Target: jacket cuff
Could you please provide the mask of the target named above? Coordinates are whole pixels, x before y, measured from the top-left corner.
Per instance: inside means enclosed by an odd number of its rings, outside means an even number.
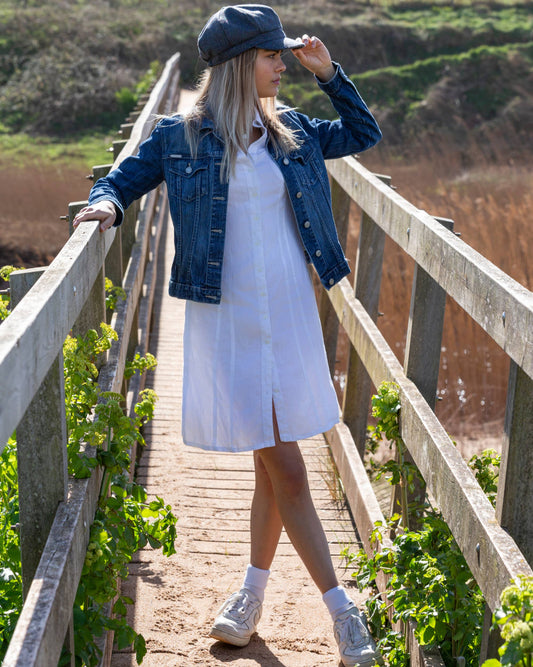
[[[320,81],[315,75],[315,78],[319,86],[326,94],[331,95],[336,93],[342,86],[345,81],[350,81],[344,72],[340,64],[334,61],[331,61],[336,71],[333,77],[329,81],[325,82]]]
[[[111,201],[115,208],[116,214],[116,218],[113,226],[116,227],[120,226],[122,223],[124,215],[124,211],[120,203],[116,199],[109,195],[103,195],[92,199],[89,195],[89,204],[92,205],[97,203],[101,201]]]

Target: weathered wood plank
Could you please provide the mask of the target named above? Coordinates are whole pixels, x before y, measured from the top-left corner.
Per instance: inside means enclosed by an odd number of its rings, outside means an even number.
[[[351,156],[328,162],[328,171],[381,228],[425,270],[497,343],[533,379],[533,293],[515,281],[484,257],[439,224],[432,216],[417,208],[384,184]]]
[[[72,480],[67,501],[60,503],[41,559],[3,663],[3,667],[49,667],[57,664],[72,613],[72,608],[86,552],[89,536],[89,528],[93,520],[102,477],[95,471],[89,480]]]
[[[511,534],[529,563],[533,565],[533,496],[532,492],[533,466],[533,382],[515,363],[511,362],[508,386],[506,418],[504,428],[504,439],[498,489],[496,514],[503,528]]]
[[[113,239],[113,231],[108,232],[109,236],[100,234],[97,223],[86,223],[79,227],[47,269],[44,274],[13,311],[0,329],[0,378],[17,377],[17,383],[0,382],[0,451],[16,427],[62,347],[64,341],[88,296],[101,267],[102,256]]]
[[[385,235],[382,229],[372,221],[364,211],[361,218],[354,287],[356,297],[363,305],[373,320],[377,321],[385,239]],[[361,457],[364,457],[371,391],[371,381],[363,363],[355,349],[350,347],[345,389],[343,399],[343,419],[350,429]],[[380,177],[381,180],[388,177]]]
[[[23,592],[26,597],[40,560],[59,502],[66,500],[68,479],[66,446],[67,441],[63,368],[63,357],[61,351],[50,369],[17,427],[17,463],[18,469],[20,532]],[[45,268],[13,272],[10,278],[11,304],[14,308],[42,275]]]
[[[357,527],[358,532],[367,553],[375,552],[375,546],[371,541],[371,535],[377,523],[384,524],[385,520],[360,456],[355,447],[354,441],[346,424],[340,422],[324,434],[331,450],[344,487],[345,494]],[[390,540],[384,539],[384,546],[391,546]]]
[[[356,300],[348,281],[344,279],[329,292],[342,324],[365,364],[376,387],[384,380],[394,381],[399,385],[402,408],[401,425],[402,436],[465,557],[491,609],[498,605],[501,592],[517,574],[533,574],[530,567],[514,541],[498,524],[494,510],[468,467],[438,420],[412,381],[407,379],[399,362],[362,305]]]
[[[446,294],[440,285],[419,266],[415,265],[412,288],[405,354],[404,369],[406,376],[413,381],[430,407],[435,410],[446,299]],[[415,475],[412,490],[404,489],[408,506],[415,504],[421,505],[424,501],[426,490],[425,484]],[[401,490],[398,484],[391,493],[391,514],[401,511]],[[416,512],[412,512],[409,521],[409,529],[417,529],[419,525]],[[438,221],[453,231],[453,220],[438,217]],[[413,463],[411,454],[407,450],[404,454],[406,463]],[[397,461],[400,453],[396,452]]]
[[[319,314],[322,327],[325,348],[331,377],[334,378],[338,332],[339,326],[338,319],[333,309],[330,301],[325,290],[320,290],[318,302]],[[335,180],[332,180],[331,185],[333,215],[335,220],[339,240],[344,251],[346,254],[346,245],[349,226],[349,215],[351,200],[345,191],[339,186]]]

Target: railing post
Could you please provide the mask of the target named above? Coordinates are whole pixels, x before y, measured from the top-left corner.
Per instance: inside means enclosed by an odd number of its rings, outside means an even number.
[[[361,221],[354,284],[355,295],[375,322],[377,320],[385,238],[385,232],[363,211]],[[372,383],[362,361],[354,348],[350,345],[350,350],[343,404],[343,420],[348,425],[360,456],[364,457],[370,398]],[[390,176],[378,176],[384,183],[390,183]]]
[[[136,229],[139,207],[139,200],[133,202],[124,213],[124,218],[121,226],[122,242],[122,264],[124,272],[126,270],[133,246],[136,240]]]
[[[332,381],[334,377],[339,323],[337,316],[326,291],[321,289],[319,301],[319,314],[322,327],[325,348]],[[349,214],[351,198],[339,184],[333,179],[331,179],[332,206],[334,219],[336,224],[337,232],[342,247],[345,253],[349,225]]]
[[[404,362],[404,370],[407,377],[413,381],[428,404],[434,410],[436,401],[446,297],[446,292],[432,277],[417,264],[414,271]],[[426,492],[426,486],[420,478],[414,478],[414,488],[412,492],[407,491],[408,504],[415,503],[422,503]],[[396,485],[391,492],[391,514],[397,512],[400,501],[400,489]],[[434,218],[449,230],[453,231],[453,220],[446,218]],[[409,451],[404,451],[404,462],[415,465]],[[411,516],[410,529],[417,529],[416,516]]]
[[[23,590],[24,598],[28,593],[59,504],[66,499],[68,478],[67,465],[67,436],[63,368],[63,356],[61,352],[53,364],[17,428],[17,451],[20,513],[20,532]],[[45,269],[40,268],[13,272],[10,277],[11,305],[15,307],[43,273]]]
[[[507,395],[507,400],[496,508],[496,515],[500,524],[513,538],[529,564],[533,566],[533,495],[531,491],[531,480],[533,476],[533,449],[531,445],[533,438],[533,380],[511,359]],[[487,606],[481,651],[482,659],[497,657],[497,649],[500,642],[499,633],[490,631],[491,621],[491,611]]]

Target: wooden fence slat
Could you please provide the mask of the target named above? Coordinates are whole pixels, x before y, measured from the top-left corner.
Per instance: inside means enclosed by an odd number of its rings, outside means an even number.
[[[404,370],[407,377],[413,381],[431,409],[435,410],[446,299],[446,293],[440,286],[426,271],[416,264],[413,279],[404,363]],[[413,480],[413,490],[404,489],[408,506],[415,504],[420,506],[424,501],[427,485],[416,475]],[[401,492],[400,485],[396,485],[391,491],[391,514],[401,510]],[[413,512],[409,518],[409,526],[413,531],[419,527],[418,515]],[[435,218],[448,229],[453,230],[453,221],[445,218]],[[414,462],[408,449],[403,454],[405,463],[410,464]],[[399,454],[397,451],[396,456],[398,461]]]
[[[361,217],[360,229],[355,272],[354,289],[356,297],[364,306],[373,320],[377,321],[385,239],[385,235],[382,229],[363,211]],[[364,456],[366,443],[368,419],[372,388],[372,383],[363,363],[356,350],[350,346],[345,388],[343,398],[342,412],[344,421],[350,429],[360,456]],[[390,176],[377,176],[383,183],[390,184]]]
[[[491,609],[498,605],[501,590],[520,573],[533,575],[530,567],[514,541],[498,524],[492,506],[444,429],[413,383],[406,377],[400,364],[366,311],[356,299],[347,280],[343,279],[329,293],[340,320],[352,343],[366,363],[367,369],[376,387],[384,380],[394,381],[399,385],[402,410],[401,424],[402,436],[440,509]]]
[[[68,624],[72,615],[72,608],[86,552],[89,536],[89,528],[93,520],[101,482],[101,475],[95,470],[89,479],[71,481],[68,501],[60,503],[38,568],[4,660],[1,667],[49,667],[56,665],[60,656]]]
[[[104,235],[100,234],[97,223],[84,223],[68,241],[40,279],[22,300],[0,328],[0,377],[17,377],[16,384],[0,383],[0,451],[16,427],[30,403],[36,387],[40,385],[60,351],[64,341],[87,298],[101,267],[97,260],[113,240],[113,230]]]
[[[18,469],[20,537],[22,560],[23,593],[26,598],[40,560],[59,502],[66,499],[68,479],[66,449],[67,441],[62,351],[59,353],[17,427],[17,461]],[[12,272],[10,279],[11,307],[15,307],[43,273],[43,268]]]
[[[372,219],[436,281],[495,341],[533,379],[533,294],[484,257],[443,227],[431,216],[389,189],[351,156],[328,162],[328,171]]]
[[[338,319],[335,313],[325,290],[321,290],[319,296],[319,301],[318,306],[324,341],[324,345],[331,377],[333,380],[335,371],[337,342],[339,326]],[[331,187],[333,215],[335,220],[339,240],[345,253],[346,251],[346,246],[349,224],[349,215],[351,200],[345,191],[340,187],[336,181],[332,180]]]
[[[498,489],[496,513],[502,527],[511,534],[529,563],[533,565],[533,495],[532,491],[533,467],[533,381],[515,363],[511,362],[508,387],[506,416],[504,428],[504,439]]]

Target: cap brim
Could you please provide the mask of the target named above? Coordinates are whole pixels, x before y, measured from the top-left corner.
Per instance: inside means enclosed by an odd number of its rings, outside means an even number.
[[[285,49],[296,50],[304,47],[305,45],[300,39],[299,41],[289,38],[285,38],[284,41],[284,47]]]
[[[286,37],[276,38],[272,39],[267,36],[263,40],[259,39],[255,40],[254,46],[267,50],[277,51],[282,50],[294,50],[299,49],[305,46],[301,40],[297,40]]]

